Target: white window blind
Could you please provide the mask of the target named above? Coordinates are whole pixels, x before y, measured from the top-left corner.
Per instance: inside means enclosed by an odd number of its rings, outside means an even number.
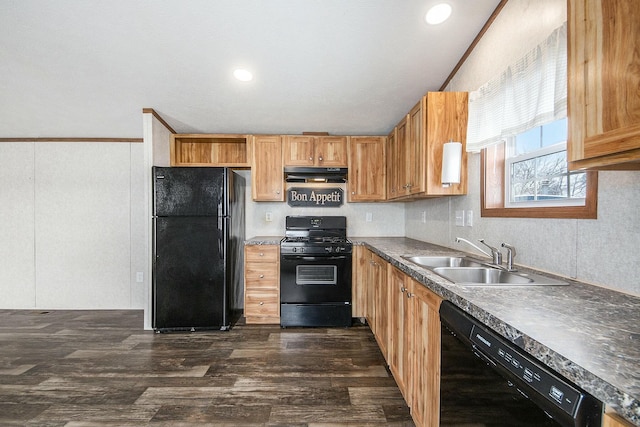
[[[476,151],[531,128],[565,117],[567,109],[567,26],[566,22],[558,28],[542,43],[514,64],[510,66],[497,78],[487,83],[477,90],[469,94],[469,114],[467,144],[467,151]]]

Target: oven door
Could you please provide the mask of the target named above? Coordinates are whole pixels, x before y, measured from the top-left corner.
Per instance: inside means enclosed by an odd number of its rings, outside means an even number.
[[[281,255],[281,265],[280,270],[281,276],[280,287],[281,303],[316,304],[342,302],[351,302],[351,254],[344,255],[328,255],[316,256],[294,255]]]

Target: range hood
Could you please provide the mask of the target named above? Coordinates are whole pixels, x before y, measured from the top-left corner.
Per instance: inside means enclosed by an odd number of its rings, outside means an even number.
[[[286,182],[305,182],[312,183],[314,182],[343,183],[347,181],[347,168],[331,167],[284,167],[284,174]]]

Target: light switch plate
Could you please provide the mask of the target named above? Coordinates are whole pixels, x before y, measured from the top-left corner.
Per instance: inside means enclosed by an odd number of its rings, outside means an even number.
[[[465,215],[464,224],[466,226],[471,227],[473,224],[473,211],[471,210],[467,210]]]
[[[366,222],[372,222],[372,214],[371,212],[367,212],[366,215]]]
[[[455,213],[455,225],[458,226],[464,226],[465,212],[464,210],[456,210]]]
[[[265,221],[270,222],[272,221],[272,212],[266,212],[265,217]]]

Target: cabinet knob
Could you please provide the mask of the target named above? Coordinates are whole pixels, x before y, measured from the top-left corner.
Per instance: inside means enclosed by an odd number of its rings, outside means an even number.
[[[406,290],[406,289],[403,285],[400,289],[403,294]]]
[[[259,253],[259,256],[262,256],[260,257],[264,256],[264,253]]]
[[[264,274],[260,274],[259,277],[260,278],[264,278]]]
[[[409,298],[413,297],[413,294],[409,292],[407,292],[407,298]]]
[[[352,195],[355,195],[355,191],[352,191]]]
[[[264,305],[264,303],[265,302],[261,301],[260,300],[259,305],[263,306],[261,305]]]
[[[308,160],[313,161],[313,157],[312,156],[308,158],[310,159]]]
[[[319,158],[320,163],[321,162],[323,161],[323,157],[321,155]]]
[[[276,190],[276,194],[280,194],[280,190]]]

